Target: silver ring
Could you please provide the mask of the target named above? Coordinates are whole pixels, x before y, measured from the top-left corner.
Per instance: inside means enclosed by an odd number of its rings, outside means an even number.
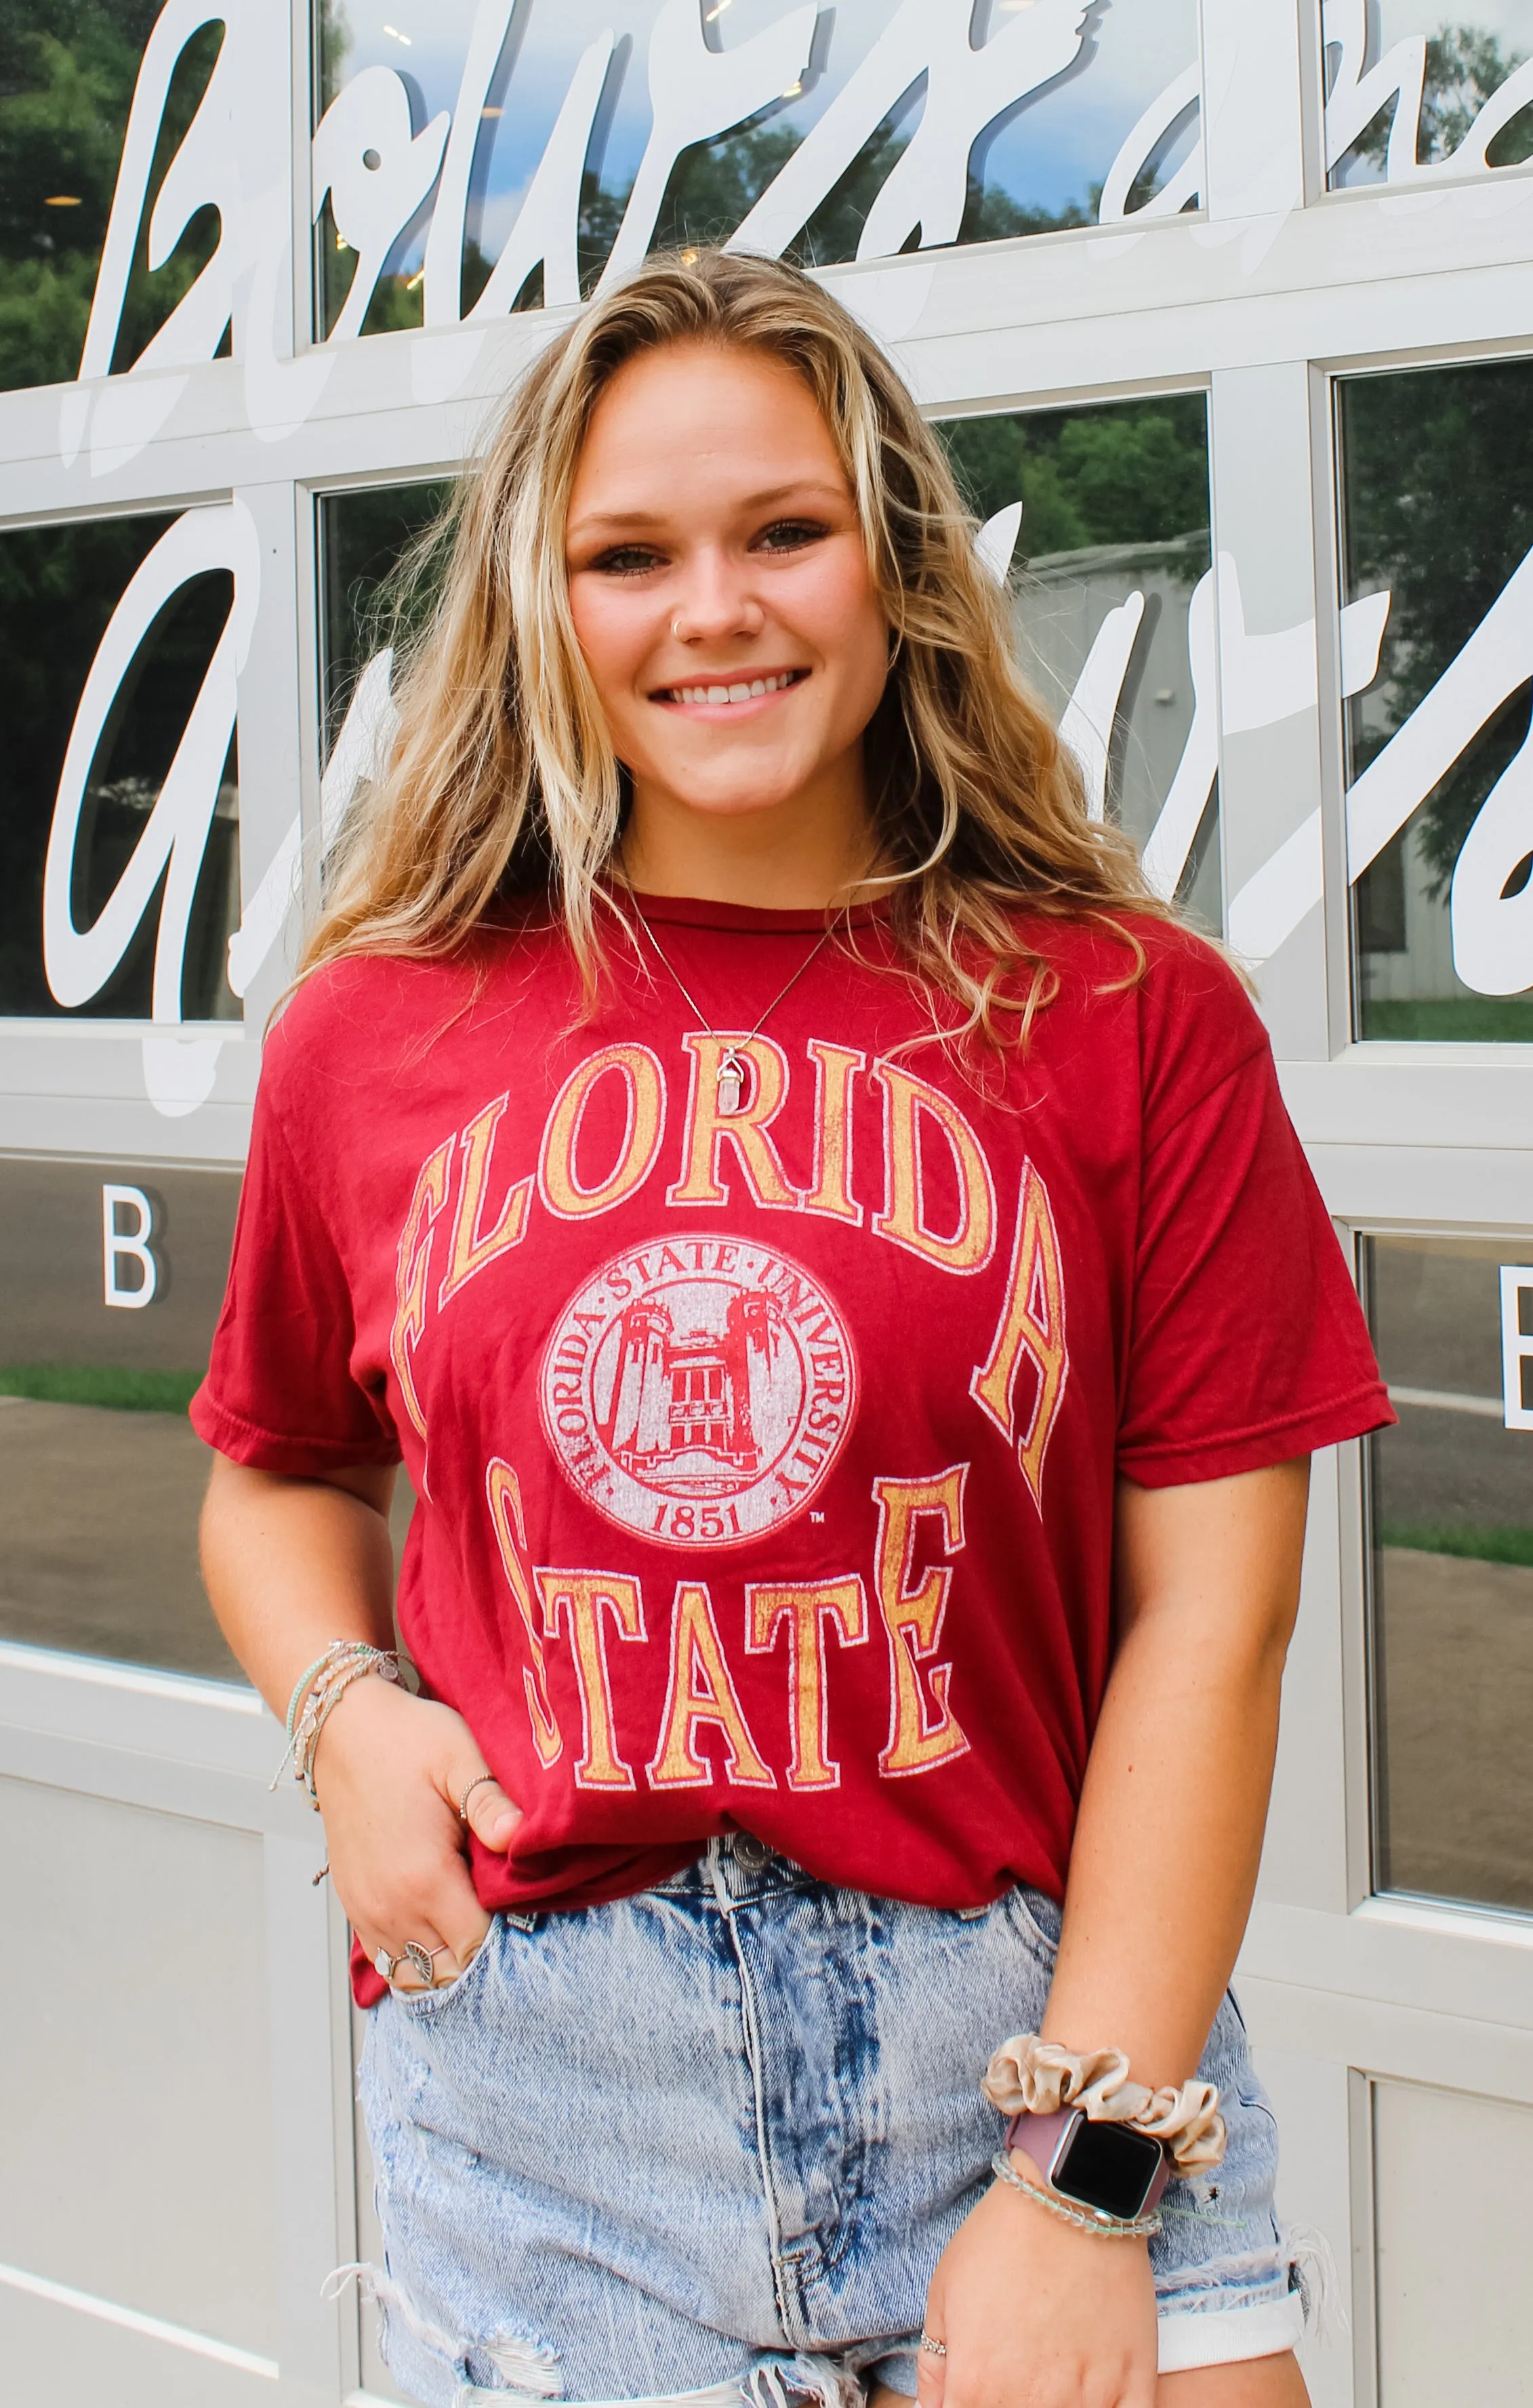
[[[410,1940],[404,1943],[403,1956],[426,1986],[434,1988],[437,1985],[434,1968],[436,1956],[451,1952],[445,1942],[434,1950],[427,1950],[423,1944]]]
[[[946,2344],[934,2339],[923,2329],[918,2345],[921,2351],[938,2358],[944,2358],[948,2355]]]
[[[466,1823],[468,1819],[466,1811],[467,1801],[476,1788],[486,1784],[494,1784],[497,1777],[492,1772],[487,1771],[472,1780],[463,1791],[458,1802],[458,1813],[461,1821]]]
[[[427,1949],[421,1943],[408,1940],[397,1955],[391,1954],[385,1947],[380,1947],[373,1958],[374,1970],[393,1987],[396,1970],[407,1963],[427,1987],[437,1986],[434,1970],[436,1956],[451,1952],[445,1942],[433,1951]]]

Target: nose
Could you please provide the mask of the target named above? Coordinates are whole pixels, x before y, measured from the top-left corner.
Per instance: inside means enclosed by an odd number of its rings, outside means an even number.
[[[760,634],[766,615],[753,594],[744,564],[731,559],[724,551],[711,550],[692,556],[675,591],[670,632],[677,641],[689,644],[714,643]]]

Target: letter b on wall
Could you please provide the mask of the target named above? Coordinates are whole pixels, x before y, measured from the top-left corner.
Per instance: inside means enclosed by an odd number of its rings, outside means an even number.
[[[104,1300],[107,1307],[140,1310],[153,1302],[161,1285],[159,1268],[150,1240],[154,1228],[153,1209],[149,1196],[139,1187],[107,1183],[102,1189]]]

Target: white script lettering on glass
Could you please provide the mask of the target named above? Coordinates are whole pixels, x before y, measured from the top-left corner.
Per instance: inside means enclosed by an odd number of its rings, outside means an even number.
[[[104,1184],[102,1191],[104,1298],[107,1307],[136,1310],[149,1306],[155,1298],[159,1285],[158,1265],[150,1240],[154,1231],[151,1201],[141,1188],[126,1185]],[[119,1227],[118,1213],[131,1212],[136,1224],[130,1230]],[[128,1264],[135,1268],[136,1277],[124,1286],[121,1273]]]
[[[260,581],[260,552],[254,523],[243,503],[233,503],[184,512],[148,554],[114,609],[87,677],[66,748],[45,861],[42,925],[44,971],[56,1002],[76,1010],[98,995],[120,966],[164,878],[152,968],[150,1029],[141,1039],[146,1092],[158,1112],[179,1118],[197,1109],[212,1090],[223,1038],[181,1033],[184,962],[193,907],[236,718],[237,681],[254,625]],[[114,891],[91,927],[78,928],[72,912],[77,848],[92,768],[145,641],[169,600],[193,578],[221,568],[234,574],[234,600],[156,802]]]
[[[80,380],[102,380],[96,392],[66,392],[60,416],[60,457],[70,466],[89,437],[90,472],[101,475],[122,466],[150,442],[184,391],[185,370],[214,356],[228,331],[233,358],[242,364],[245,409],[251,429],[264,439],[279,439],[309,415],[332,366],[329,357],[293,357],[291,50],[293,19],[286,0],[167,0],[150,32],[136,82],[79,372]],[[168,261],[193,221],[209,208],[217,212],[218,238],[211,257],[125,373],[112,374],[135,260],[142,251],[151,272]],[[205,92],[151,200],[151,183],[169,100],[189,43],[209,27],[220,28],[220,47]]]
[[[444,110],[418,134],[412,131],[410,94],[404,79],[390,68],[377,64],[363,71],[347,85],[324,115],[313,139],[312,202],[316,222],[328,196],[337,235],[357,256],[353,278],[331,339],[347,340],[360,334],[367,305],[400,229],[410,222],[437,179],[451,120]]]
[[[190,913],[235,715],[235,676],[248,644],[260,566],[252,523],[239,504],[186,512],[149,555],[117,608],[87,680],[65,756],[44,876],[44,962],[51,992],[68,1009],[91,1000],[117,968],[168,865],[154,955],[153,1020],[169,1034],[178,1028]],[[190,577],[214,566],[235,570],[236,601],[154,810],[115,892],[92,928],[75,927],[70,904],[81,810],[93,756],[142,641],[165,601]],[[1186,744],[1142,856],[1152,885],[1168,897],[1177,890],[1217,771],[1219,736],[1260,730],[1318,705],[1319,681],[1314,621],[1265,636],[1247,633],[1235,558],[1219,555],[1220,624],[1215,630],[1215,573],[1201,578],[1189,599],[1187,635],[1196,708]],[[1460,756],[1485,721],[1533,670],[1533,552],[1447,670],[1352,788],[1348,799],[1350,876],[1355,880]],[[1533,840],[1533,738],[1488,795],[1461,850],[1449,896],[1455,970],[1474,992],[1511,995],[1533,986],[1533,884],[1510,896],[1502,893]],[[1060,722],[1082,764],[1093,816],[1106,810],[1108,762],[1144,619],[1144,595],[1136,590],[1105,616]],[[1256,964],[1272,955],[1322,897],[1323,851],[1319,813],[1311,813],[1231,900],[1227,933],[1236,950]],[[363,669],[322,783],[322,847],[333,842],[358,785],[372,778],[395,725],[386,651]],[[302,832],[295,817],[251,896],[229,948],[229,986],[245,996],[297,900]],[[220,1039],[146,1043],[146,1077],[158,1109],[172,1113],[194,1110],[210,1089]],[[1340,615],[1341,685],[1350,696],[1374,682],[1391,597],[1383,591],[1348,605]],[[976,548],[990,574],[1004,581],[1022,520],[1014,503],[981,528]]]
[[[1484,102],[1454,151],[1435,163],[1417,161],[1427,63],[1427,36],[1420,33],[1404,36],[1379,58],[1368,58],[1370,21],[1376,22],[1368,0],[1323,0],[1323,45],[1337,56],[1325,120],[1327,171],[1333,170],[1384,110],[1392,108],[1384,162],[1385,181],[1414,183],[1495,171],[1485,153],[1497,135],[1533,100],[1533,59],[1516,67]]]
[[[113,612],[88,673],[66,749],[45,862],[42,936],[45,976],[57,1003],[69,1010],[84,1005],[103,989],[121,963],[165,875],[152,975],[151,1017],[158,1024],[181,1022],[183,966],[192,908],[236,718],[236,677],[248,650],[259,581],[259,550],[253,523],[243,504],[187,510],[161,538],[137,569]],[[158,797],[116,887],[91,927],[76,927],[73,910],[77,845],[91,773],[121,694],[146,640],[172,596],[193,578],[219,568],[234,573],[233,603]]]
[[[1346,797],[1348,882],[1354,883],[1456,763],[1496,711],[1533,673],[1533,556],[1528,552],[1476,629],[1420,703],[1350,787]],[[1449,891],[1453,967],[1460,982],[1479,995],[1508,996],[1533,989],[1533,883],[1507,892],[1533,844],[1533,738],[1532,732],[1486,796],[1459,851]],[[1323,862],[1320,812],[1314,810],[1231,900],[1226,932],[1233,948],[1254,963],[1269,957],[1322,899]],[[1383,619],[1371,638],[1374,666],[1362,675],[1368,651],[1364,644],[1349,672],[1346,611],[1342,612],[1343,690],[1357,693],[1373,681]],[[1373,595],[1349,609],[1387,609],[1388,595]]]
[[[167,260],[200,209],[218,211],[215,253],[127,372],[153,376],[160,418],[173,407],[181,386],[163,372],[211,358],[229,329],[234,358],[247,363],[247,400],[257,432],[280,434],[313,407],[328,364],[294,358],[282,326],[282,280],[289,264],[288,12],[281,0],[169,0],[151,30],[137,77],[79,371],[81,380],[110,376],[134,262],[142,239],[151,271]],[[902,0],[825,109],[729,237],[731,248],[780,253],[793,241],[893,109],[924,86],[921,118],[873,201],[856,248],[859,260],[894,257],[915,236],[923,250],[958,239],[975,145],[1022,101],[1070,70],[1090,71],[1096,0],[1031,0],[975,45],[972,0]],[[487,99],[540,0],[480,0],[470,30],[453,108],[417,126],[408,82],[390,66],[364,67],[330,103],[312,137],[310,208],[317,221],[328,197],[337,234],[357,256],[352,281],[328,343],[357,337],[387,257],[429,202],[422,307],[426,327],[460,322],[465,235]],[[729,133],[835,64],[837,11],[806,0],[746,42],[717,50],[706,39],[700,0],[666,0],[642,50],[652,127],[601,280],[622,276],[649,248],[675,163],[692,147]],[[634,63],[633,46],[607,26],[584,47],[490,280],[469,314],[476,322],[505,315],[539,265],[547,306],[579,302],[577,234],[588,150]],[[1104,223],[1175,213],[1200,195],[1199,71],[1190,64],[1151,103],[1106,168],[1097,215]],[[221,27],[222,44],[203,98],[151,202],[151,177],[175,73],[189,42],[208,26]],[[115,466],[154,433],[142,409],[121,425],[93,429],[93,466]],[[1128,211],[1128,194],[1183,123],[1195,134],[1186,157],[1148,201]],[[64,450],[71,459],[84,435],[82,409],[65,410]]]
[[[1524,1330],[1522,1324],[1522,1297],[1533,1297],[1533,1266],[1500,1266],[1499,1274],[1504,1426],[1510,1430],[1533,1431],[1533,1383],[1525,1383],[1523,1366],[1533,1361],[1533,1335]]]

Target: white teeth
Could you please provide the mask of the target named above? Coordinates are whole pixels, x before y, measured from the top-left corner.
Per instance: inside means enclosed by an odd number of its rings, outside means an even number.
[[[738,681],[730,684],[683,685],[667,690],[669,698],[681,701],[684,705],[724,705],[736,703],[785,690],[796,681],[795,672],[784,672],[748,681]]]

